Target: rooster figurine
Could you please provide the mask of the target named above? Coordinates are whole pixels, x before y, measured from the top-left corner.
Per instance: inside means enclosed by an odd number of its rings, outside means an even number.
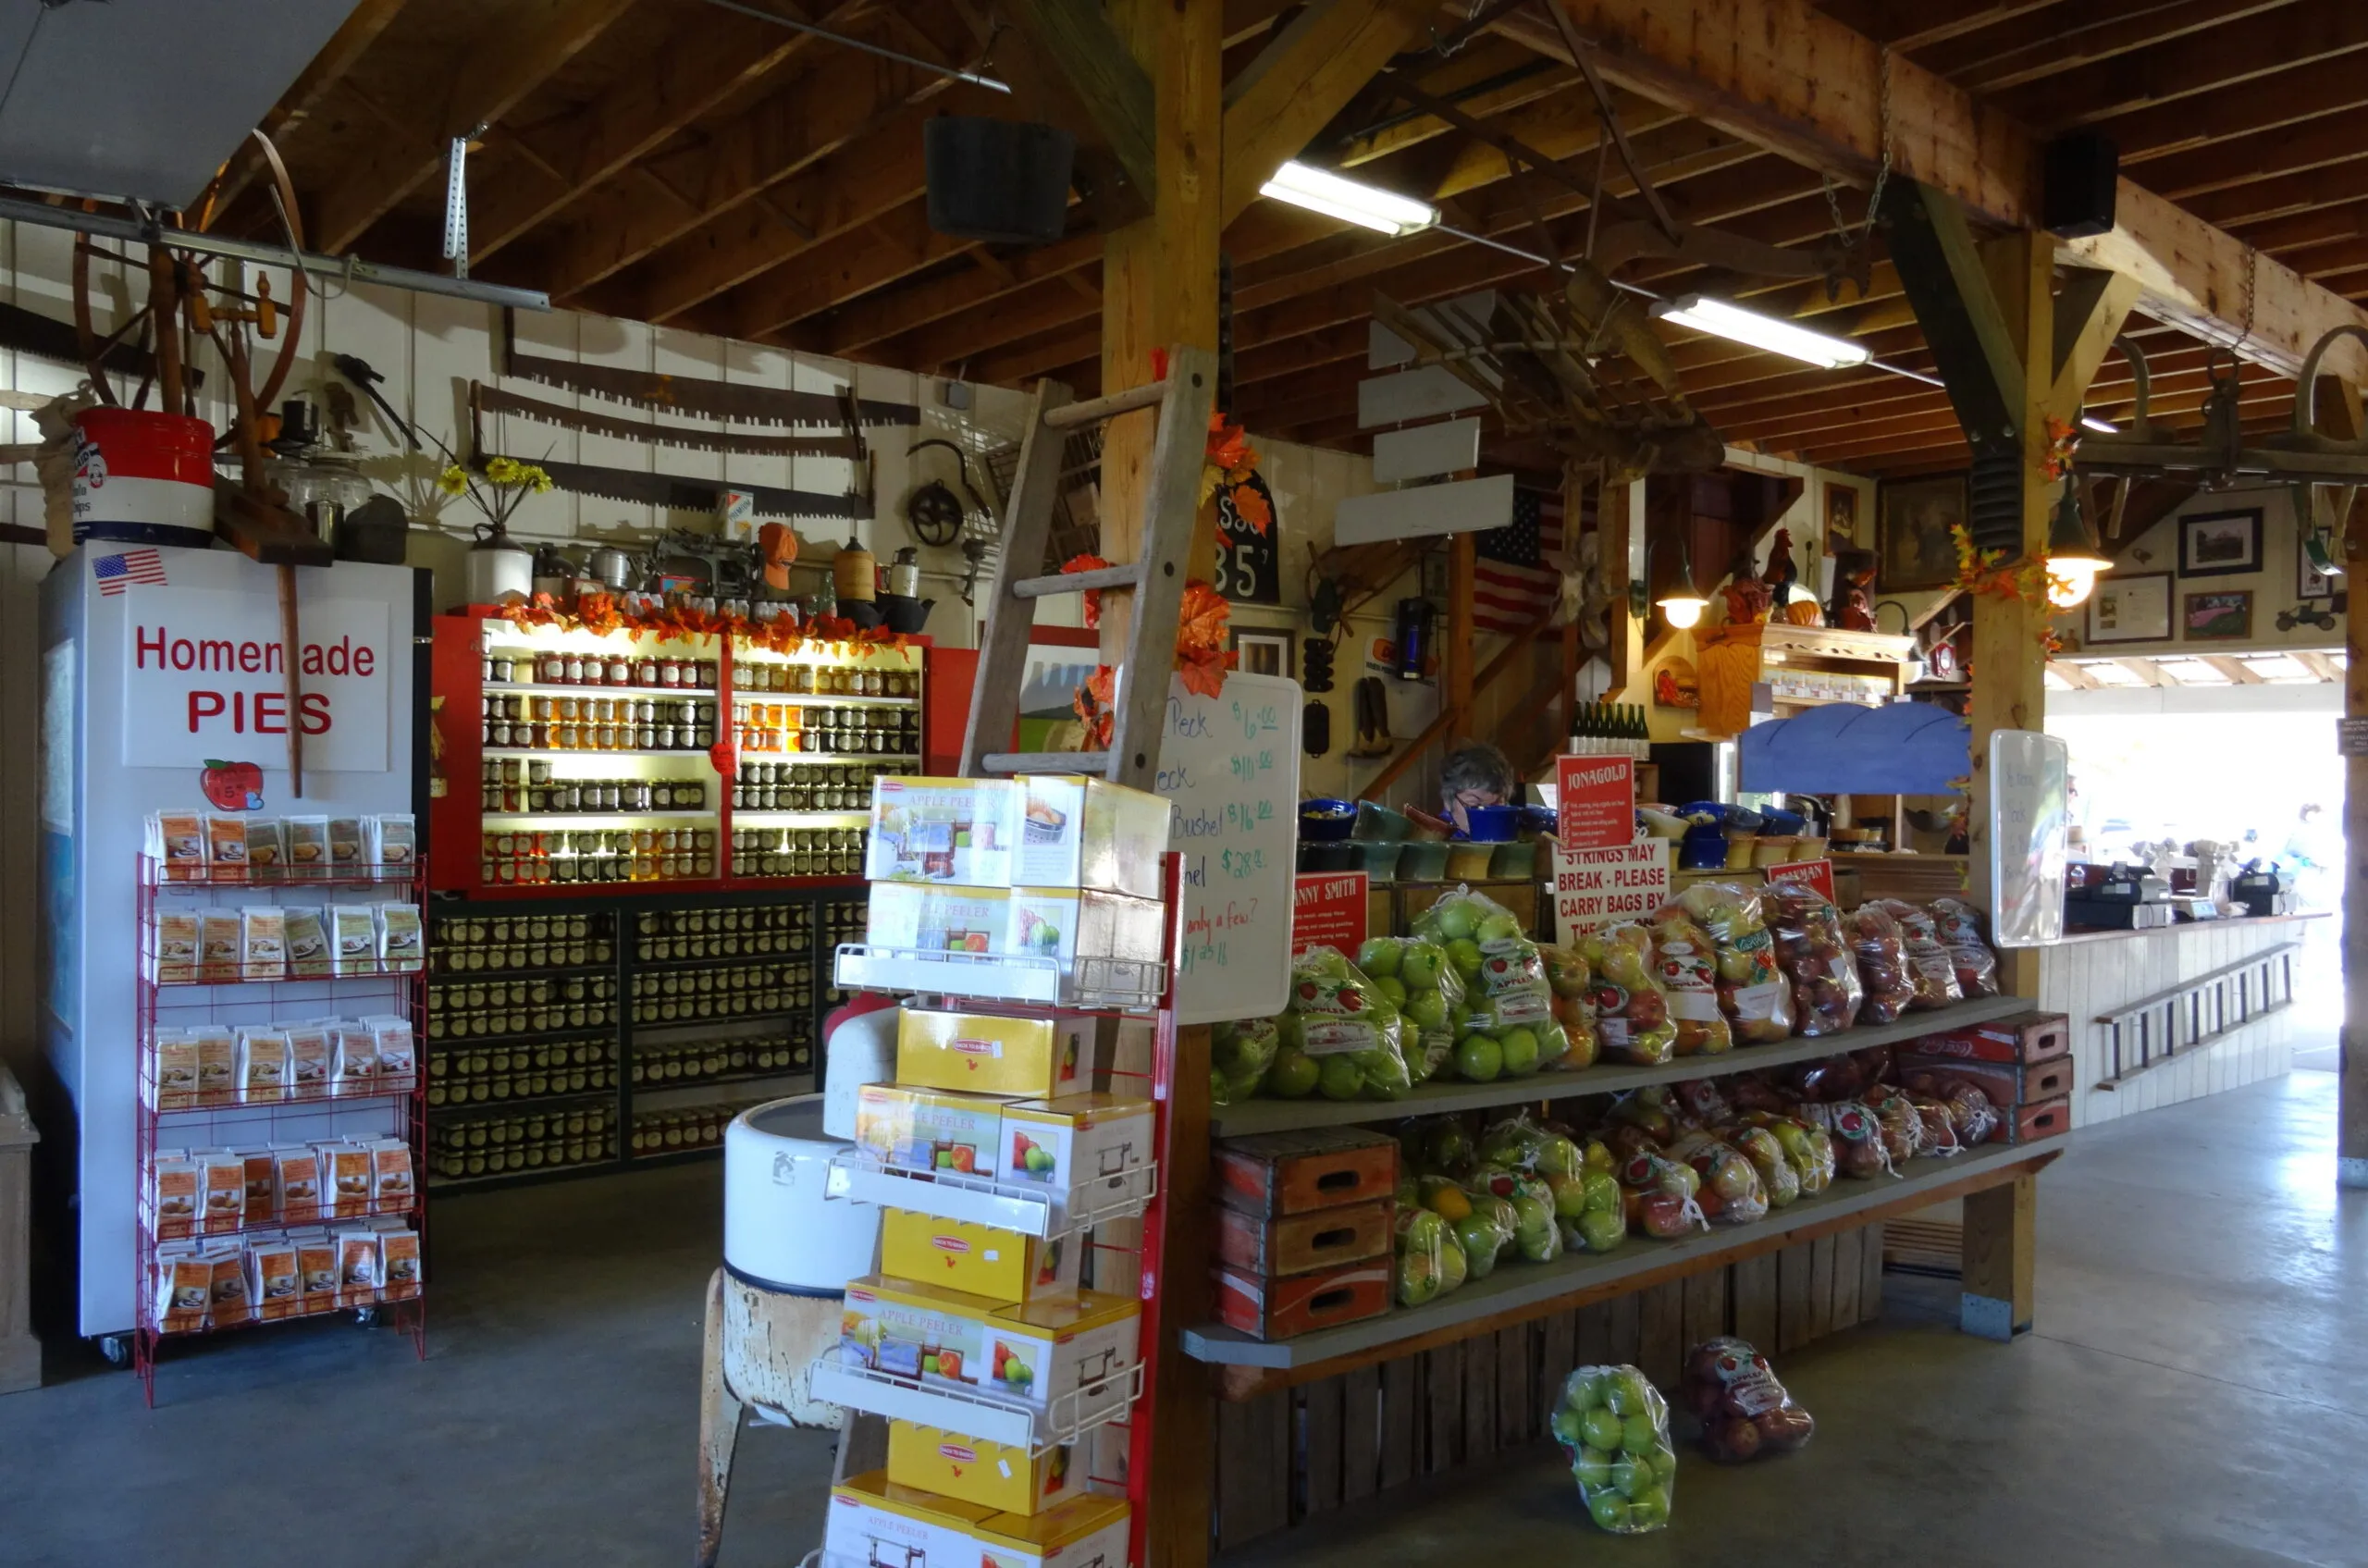
[[[1769,586],[1773,617],[1796,625],[1814,626],[1822,624],[1822,615],[1813,596],[1800,592],[1798,568],[1793,555],[1790,530],[1780,528],[1776,533],[1767,566],[1760,579]]]

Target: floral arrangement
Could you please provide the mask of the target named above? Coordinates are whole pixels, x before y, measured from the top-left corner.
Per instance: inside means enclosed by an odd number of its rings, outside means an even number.
[[[1240,426],[1228,423],[1222,413],[1212,413],[1197,504],[1205,505],[1222,484],[1239,517],[1264,537],[1272,526],[1272,512],[1264,498],[1252,483],[1259,458]]]
[[[464,495],[477,507],[496,532],[505,532],[507,521],[528,496],[549,492],[555,486],[549,475],[538,465],[523,463],[507,456],[495,456],[486,461],[480,472],[474,474],[456,461],[450,461],[438,477],[436,488],[445,496],[457,499]]]
[[[1239,654],[1225,648],[1231,606],[1203,580],[1190,578],[1185,586],[1179,614],[1175,669],[1189,692],[1214,698],[1221,692],[1227,672],[1238,667]],[[1085,730],[1084,750],[1106,749],[1111,743],[1115,722],[1115,667],[1101,663],[1075,691],[1072,706]]]
[[[2050,577],[2043,558],[2030,557],[2011,563],[2004,551],[1976,551],[1967,527],[1952,524],[1951,531],[1957,564],[1954,586],[1968,593],[2007,600],[2019,599],[2041,612],[2039,635],[2043,638],[2051,635],[2046,619],[2057,612],[2049,599]]]
[[[646,636],[677,640],[709,635],[728,636],[776,653],[790,654],[808,646],[904,648],[916,639],[882,627],[865,629],[842,617],[820,616],[800,623],[785,616],[760,622],[738,615],[670,607],[647,615],[629,614],[610,594],[581,595],[573,612],[560,609],[549,594],[536,594],[529,602],[507,604],[498,612],[502,619],[523,627],[548,626],[566,630],[581,629],[603,636],[622,631],[636,641]]]

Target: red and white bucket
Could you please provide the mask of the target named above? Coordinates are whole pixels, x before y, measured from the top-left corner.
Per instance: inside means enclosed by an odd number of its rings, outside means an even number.
[[[204,419],[117,407],[93,407],[75,415],[78,431],[72,493],[72,531],[76,543],[90,539],[205,548],[214,540],[213,430]]]

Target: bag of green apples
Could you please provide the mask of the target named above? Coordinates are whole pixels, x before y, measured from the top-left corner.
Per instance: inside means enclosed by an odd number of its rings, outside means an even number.
[[[1464,1033],[1476,1031],[1496,1039],[1503,1058],[1499,1070],[1507,1076],[1520,1076],[1564,1057],[1570,1050],[1569,1037],[1555,1019],[1547,969],[1538,946],[1523,934],[1518,919],[1495,902],[1459,884],[1414,920],[1415,935],[1441,943],[1465,986],[1467,1017],[1486,1019],[1472,1031],[1459,1030],[1459,1068]]]
[[[1395,1297],[1399,1306],[1420,1307],[1460,1287],[1468,1276],[1468,1261],[1455,1234],[1442,1216],[1427,1208],[1400,1209],[1396,1217],[1395,1270]]]
[[[1580,1070],[1594,1065],[1601,1050],[1592,1006],[1593,970],[1584,955],[1573,946],[1541,946],[1541,954],[1552,999],[1550,1005],[1555,1021],[1561,1026],[1570,1047],[1560,1059],[1545,1064],[1555,1070]]]
[[[1824,1128],[1785,1114],[1756,1110],[1744,1113],[1743,1119],[1747,1128],[1768,1131],[1775,1139],[1796,1179],[1801,1194],[1813,1195],[1825,1191],[1832,1184],[1835,1172],[1835,1155],[1831,1135]]]
[[[1276,1020],[1280,1043],[1275,1072],[1279,1072],[1289,1052],[1300,1053],[1317,1066],[1315,1088],[1326,1097],[1338,1100],[1400,1098],[1412,1089],[1412,1080],[1400,1044],[1402,1025],[1398,1007],[1342,955],[1328,946],[1310,946],[1293,960],[1291,994],[1286,1013]]]
[[[1384,936],[1368,939],[1360,949],[1356,964],[1400,1009],[1402,1022],[1401,1043],[1412,1081],[1419,1085],[1437,1074],[1453,1053],[1456,1042],[1454,1010],[1464,995],[1463,982],[1440,944],[1423,938]]]
[[[1553,1191],[1547,1179],[1503,1167],[1483,1164],[1462,1184],[1473,1193],[1476,1208],[1483,1196],[1511,1206],[1513,1244],[1524,1260],[1534,1263],[1547,1263],[1562,1254],[1562,1235],[1558,1225]],[[1495,1211],[1500,1220],[1504,1211]]]
[[[1227,1106],[1251,1098],[1261,1092],[1280,1045],[1280,1036],[1273,1019],[1258,1019],[1215,1023],[1211,1030],[1213,1104]]]
[[[1652,932],[1640,923],[1623,922],[1586,933],[1579,946],[1593,972],[1592,1006],[1603,1054],[1624,1063],[1646,1066],[1664,1064],[1674,1056],[1677,1031],[1671,1019],[1668,999],[1655,972]]]
[[[1791,1038],[1794,1020],[1791,987],[1779,965],[1772,937],[1766,923],[1760,899],[1747,888],[1732,883],[1706,882],[1691,884],[1675,901],[1711,939],[1716,948],[1717,984],[1720,1005],[1740,1043],[1774,1043]]]
[[[1669,1520],[1677,1458],[1670,1442],[1667,1403],[1637,1367],[1595,1365],[1577,1368],[1567,1377],[1548,1425],[1569,1457],[1582,1499],[1597,1526],[1615,1534],[1641,1534],[1665,1527]]]
[[[1510,1019],[1498,1005],[1502,999],[1471,995],[1453,1014],[1455,1031],[1453,1075],[1472,1082],[1489,1082],[1498,1079],[1524,1077],[1558,1063],[1570,1050],[1568,1036],[1550,1017],[1532,1022]],[[1524,1005],[1519,1011],[1525,1017],[1529,1009]]]
[[[1733,1031],[1723,1012],[1718,990],[1714,942],[1691,918],[1681,905],[1671,904],[1658,911],[1651,926],[1659,976],[1668,994],[1671,1017],[1676,1028],[1675,1054],[1680,1056],[1725,1054],[1734,1047]]]

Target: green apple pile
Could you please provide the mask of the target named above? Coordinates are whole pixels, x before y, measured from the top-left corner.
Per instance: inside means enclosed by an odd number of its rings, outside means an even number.
[[[1517,918],[1492,900],[1461,886],[1443,895],[1413,922],[1416,935],[1441,945],[1464,992],[1461,1005],[1450,1008],[1455,1039],[1452,1060],[1455,1076],[1474,1083],[1523,1077],[1546,1068],[1563,1066],[1572,1048],[1570,1037],[1556,1017],[1547,969],[1539,947],[1526,937]]]
[[[1591,1140],[1584,1148],[1572,1139],[1538,1127],[1523,1112],[1489,1127],[1479,1142],[1482,1160],[1521,1171],[1546,1182],[1563,1250],[1600,1253],[1614,1249],[1626,1238],[1627,1225],[1622,1191],[1614,1174],[1614,1156],[1602,1142]]]
[[[1380,936],[1367,940],[1360,949],[1356,964],[1400,1009],[1402,1023],[1401,1043],[1412,1081],[1418,1084],[1436,1075],[1451,1056],[1455,1045],[1454,1011],[1464,996],[1464,982],[1441,944],[1420,937]]]
[[[1667,1525],[1677,1459],[1669,1438],[1667,1404],[1637,1367],[1622,1365],[1580,1367],[1568,1376],[1550,1420],[1552,1433],[1569,1455],[1581,1495],[1595,1524],[1616,1534],[1642,1534]]]
[[[1460,1288],[1470,1275],[1467,1253],[1456,1231],[1440,1214],[1427,1207],[1400,1205],[1396,1221],[1396,1300],[1401,1307],[1421,1307]]]
[[[1273,1019],[1260,1019],[1216,1023],[1211,1030],[1213,1104],[1226,1106],[1255,1096],[1264,1084],[1280,1046],[1280,1036]]]
[[[1413,1084],[1401,1046],[1401,1017],[1396,1003],[1337,949],[1312,945],[1293,959],[1289,1002],[1284,1015],[1275,1020],[1278,1038],[1276,1056],[1268,1076],[1269,1092],[1284,1097],[1300,1097],[1312,1091],[1334,1100],[1400,1099]]]

